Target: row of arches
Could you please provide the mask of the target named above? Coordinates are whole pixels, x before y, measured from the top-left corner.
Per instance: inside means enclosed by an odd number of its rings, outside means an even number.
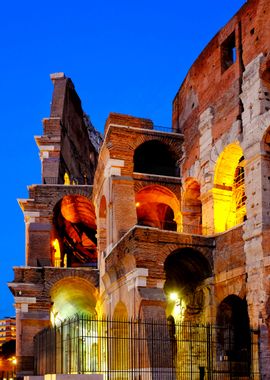
[[[181,333],[179,329],[184,323],[189,322],[195,324],[208,322],[206,309],[212,306],[214,295],[213,290],[209,289],[209,280],[213,276],[211,262],[200,252],[190,248],[181,248],[168,255],[164,262],[165,281],[164,290],[167,300],[166,314],[170,331],[174,331],[173,336]],[[215,321],[210,320],[218,326],[224,327],[218,330],[217,341],[217,353],[222,360],[229,355],[233,361],[247,360],[250,353],[250,333],[248,312],[246,299],[230,293],[216,306]],[[77,277],[66,277],[58,281],[51,287],[50,294],[52,303],[51,320],[53,324],[58,324],[76,314],[82,314],[96,317],[99,312],[97,308],[99,296],[96,287],[85,279]],[[125,304],[125,300],[120,300],[113,306],[111,320],[127,320],[130,316],[128,310],[133,310],[134,306]],[[123,330],[114,332],[124,334]]]
[[[183,194],[181,211],[183,216],[183,231],[191,233],[198,231],[198,233],[207,234],[217,233],[225,231],[241,223],[246,220],[246,203],[245,180],[245,161],[242,149],[238,144],[229,144],[219,156],[215,165],[212,188],[208,194],[212,200],[213,215],[207,213],[209,208],[205,207],[206,212],[203,209],[201,186],[197,179],[190,177],[187,178],[183,185],[184,190]]]
[[[214,297],[213,288],[211,287],[213,283],[213,265],[211,256],[208,257],[206,252],[203,253],[194,248],[187,247],[180,248],[168,254],[163,263],[164,279],[164,290],[167,300],[167,315],[172,315],[177,321],[188,321],[200,323],[205,323],[207,320],[205,309],[214,302],[209,299]],[[77,313],[94,314],[99,295],[94,283],[90,283],[87,279],[78,277],[72,273],[72,277],[67,273],[63,272],[63,278],[57,280],[50,290],[55,317],[59,314],[65,317],[69,317]],[[217,324],[228,324],[235,320],[242,312],[238,302],[230,302],[223,305],[217,315]],[[122,301],[111,311],[113,318],[130,317],[130,316]],[[227,313],[228,308],[235,310],[236,314],[232,315],[232,311]],[[130,305],[132,311],[134,306]]]
[[[236,144],[232,144],[225,148],[217,160],[212,191],[214,216],[203,215],[203,206],[201,196],[201,187],[197,179],[189,177],[184,183],[181,199],[167,187],[159,185],[146,186],[135,193],[135,205],[138,225],[154,227],[159,229],[197,234],[206,234],[224,231],[243,222],[246,217],[246,206],[244,160],[243,152],[240,146]],[[68,195],[58,202],[54,209],[53,223],[54,227],[52,237],[52,255],[55,266],[97,266],[97,224],[94,206],[90,200],[80,195]],[[136,148],[134,156],[134,170],[146,172],[158,162],[157,168],[168,167],[175,164],[175,160],[169,150],[163,143],[155,141],[149,141]],[[107,245],[107,231],[108,227],[107,202],[106,198],[102,195],[99,206],[98,225],[99,247],[101,251],[105,250]],[[210,229],[204,228],[207,223]],[[214,221],[206,220],[213,217]],[[160,161],[155,161],[158,155]],[[164,165],[158,164],[163,160]]]
[[[188,233],[201,233],[205,234],[217,232],[222,232],[243,222],[246,218],[245,170],[244,169],[245,162],[242,148],[238,143],[228,144],[219,156],[215,164],[212,193],[213,195],[214,220],[211,222],[203,220],[208,217],[202,214],[201,186],[198,178],[188,177],[183,184],[183,188],[181,204],[182,224],[178,229]],[[172,176],[179,176],[179,168],[176,157],[166,144],[156,140],[143,143],[134,151],[134,172]],[[147,225],[145,217],[141,217],[143,212],[150,216],[146,209],[139,209],[140,217],[138,218],[143,220],[142,224]],[[164,209],[160,209],[155,213],[160,214],[164,213]],[[156,216],[156,220],[160,220],[163,218]],[[173,230],[177,229],[172,222]],[[153,225],[152,218],[148,218],[151,220],[150,225]],[[169,216],[170,223],[173,219]],[[165,229],[170,229],[167,224]],[[159,229],[164,227],[159,225]],[[208,225],[212,226],[207,229]]]
[[[218,158],[214,167],[214,174],[212,191],[213,197],[214,219],[211,223],[203,221],[208,216],[202,216],[201,186],[198,178],[188,177],[183,184],[183,188],[181,204],[182,222],[182,227],[180,228],[183,232],[205,234],[217,232],[222,232],[243,222],[246,218],[245,170],[244,172],[245,161],[242,149],[238,143],[228,144]],[[177,158],[165,144],[159,141],[146,141],[136,149],[134,153],[134,172],[147,173],[172,176],[179,176],[179,168]],[[206,226],[211,225],[211,228],[207,230]],[[157,211],[158,214],[163,211]]]
[[[99,250],[102,251],[106,249],[107,243],[107,202],[105,196],[102,196],[99,209],[98,220],[99,229],[98,234],[99,242],[97,242],[97,233],[96,214],[92,201],[85,197],[80,195],[66,195],[54,206],[52,225],[53,223],[51,248],[52,256],[52,261],[55,267],[97,266],[97,243],[99,243]],[[177,231],[177,224],[175,220],[180,208],[178,198],[168,189],[161,186],[149,186],[142,189],[136,193],[134,207],[136,208],[138,225],[149,226],[167,230]]]

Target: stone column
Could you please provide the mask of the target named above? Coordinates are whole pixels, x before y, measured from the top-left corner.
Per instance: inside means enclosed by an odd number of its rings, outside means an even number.
[[[264,136],[270,125],[269,102],[269,92],[265,85],[261,79],[260,68],[264,58],[262,53],[246,66],[243,77],[243,81],[241,98],[244,106],[243,119],[243,142],[246,162],[245,171],[245,183],[247,219],[244,226],[244,235],[246,259],[247,287],[247,298],[250,322],[251,326],[260,329],[260,363],[261,375],[263,379],[270,379],[270,328],[269,324],[270,312],[269,306],[270,288],[269,283],[270,265],[270,243],[269,239],[270,227],[270,180],[270,159],[266,153],[262,149]]]
[[[135,197],[133,181],[132,177],[116,176],[112,176],[112,197],[111,199],[112,215],[111,215],[113,224],[112,227],[113,235],[112,239],[112,243],[116,243],[127,231],[137,223],[137,219],[135,201]]]
[[[16,322],[17,331],[16,332],[16,347],[17,369],[16,367],[17,375],[17,379],[23,379],[23,376],[30,375],[34,375],[34,363],[35,351],[33,340],[35,335],[45,328],[50,326],[50,302],[42,302],[42,304],[37,301],[37,297],[30,295],[33,294],[34,284],[25,285],[20,288],[23,290],[19,290],[19,284],[15,284],[14,290],[16,289],[17,296],[15,296]],[[11,284],[10,288],[12,288]]]
[[[213,172],[211,160],[212,138],[212,128],[214,115],[212,107],[208,107],[200,116],[199,128],[200,134],[200,163],[202,176],[201,187],[202,216],[203,234],[210,234],[214,232],[214,202],[212,190],[213,184]]]

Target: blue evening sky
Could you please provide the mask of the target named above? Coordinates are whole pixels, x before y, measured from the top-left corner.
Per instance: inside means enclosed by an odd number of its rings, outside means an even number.
[[[52,87],[48,74],[56,72],[63,72],[73,80],[85,111],[89,115],[95,127],[101,131],[109,112],[116,112],[151,118],[156,125],[171,126],[171,103],[190,66],[209,41],[246,1],[242,0],[208,0],[204,1],[166,0],[80,0],[72,1],[68,0],[24,1],[14,0],[1,2],[0,11],[0,54],[1,92],[0,92],[2,159],[0,163],[1,199],[2,209],[0,221],[1,225],[2,245],[0,259],[0,317],[15,314],[12,296],[5,283],[13,279],[12,266],[24,265],[24,224],[23,215],[17,203],[17,198],[28,198],[27,185],[40,183],[40,163],[37,149],[33,136],[42,134],[42,118],[49,116]]]

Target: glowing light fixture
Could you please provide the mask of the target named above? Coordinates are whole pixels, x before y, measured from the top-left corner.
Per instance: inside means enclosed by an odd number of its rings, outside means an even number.
[[[61,265],[61,254],[60,247],[58,239],[56,239],[52,242],[52,246],[53,246],[55,250],[54,255],[54,266],[56,267],[60,267]]]
[[[170,293],[169,297],[171,301],[177,301],[179,298],[177,293],[175,292],[171,292],[173,293]]]
[[[68,174],[67,171],[64,175],[64,185],[70,185],[70,179]]]

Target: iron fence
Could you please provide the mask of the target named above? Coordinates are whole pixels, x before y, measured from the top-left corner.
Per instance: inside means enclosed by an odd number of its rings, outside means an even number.
[[[180,223],[182,224],[177,224],[174,220],[162,219],[153,219],[155,218],[149,219],[145,218],[141,217],[143,218],[138,218],[138,220],[137,224],[141,226],[158,228],[163,230],[172,231],[177,231],[180,233],[184,233],[198,235],[213,235],[215,232],[213,227],[204,226],[198,223],[196,224],[187,224]]]
[[[200,380],[259,379],[258,350],[258,331],[249,330],[245,345],[237,344],[234,340],[234,330],[229,326],[223,327],[185,323],[173,324],[161,321],[123,320],[94,319],[86,316],[78,316],[73,319],[64,321],[60,326],[44,330],[35,336],[35,371],[37,375],[43,375],[47,373],[78,374],[103,374],[103,379],[129,380]]]

